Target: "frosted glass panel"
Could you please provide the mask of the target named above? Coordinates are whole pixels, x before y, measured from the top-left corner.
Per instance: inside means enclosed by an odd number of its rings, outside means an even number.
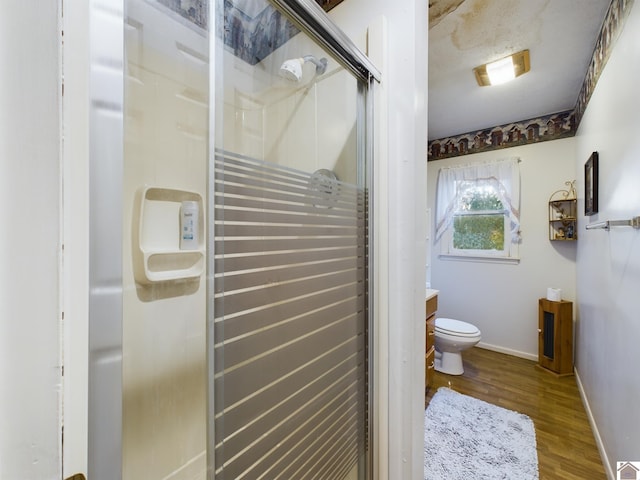
[[[364,179],[362,147],[358,143],[359,84],[357,79],[303,32],[294,27],[267,2],[255,0],[249,13],[232,2],[224,2],[225,28],[217,32],[224,37],[224,49],[218,49],[216,71],[215,152],[210,171],[209,208],[209,266],[214,275],[209,286],[210,423],[210,477],[216,480],[264,479],[281,480],[366,478],[368,417],[367,406],[368,337],[367,228],[368,207]]]

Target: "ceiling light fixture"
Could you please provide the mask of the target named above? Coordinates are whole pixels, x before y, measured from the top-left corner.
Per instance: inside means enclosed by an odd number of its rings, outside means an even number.
[[[477,81],[480,86],[496,85],[510,81],[530,70],[530,65],[529,50],[524,50],[493,62],[479,66],[473,69]]]

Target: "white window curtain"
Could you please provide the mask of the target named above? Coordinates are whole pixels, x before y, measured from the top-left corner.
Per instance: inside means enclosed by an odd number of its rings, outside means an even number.
[[[515,243],[520,240],[520,187],[519,158],[514,157],[488,163],[440,168],[438,176],[436,198],[436,219],[435,242],[439,241],[442,236],[451,225],[458,205],[460,192],[458,186],[464,181],[481,181],[495,183],[496,191],[510,218],[511,241]]]

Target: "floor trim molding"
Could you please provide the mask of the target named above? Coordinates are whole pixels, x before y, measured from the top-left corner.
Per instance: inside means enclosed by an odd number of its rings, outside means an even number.
[[[595,419],[593,415],[577,369],[578,368],[574,367],[575,378],[580,395],[593,433],[596,444],[600,453],[604,469],[607,474],[608,480],[615,480],[616,476],[612,468],[601,437]]]
[[[537,355],[506,348],[481,342],[476,345],[479,349],[480,348],[510,355],[530,360],[537,362],[539,357]]]

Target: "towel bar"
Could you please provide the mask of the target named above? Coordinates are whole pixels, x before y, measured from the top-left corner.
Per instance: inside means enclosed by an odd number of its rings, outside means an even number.
[[[587,230],[594,229],[602,229],[609,230],[613,226],[630,226],[636,229],[640,229],[640,216],[636,216],[628,220],[609,220],[592,224],[585,225]]]

